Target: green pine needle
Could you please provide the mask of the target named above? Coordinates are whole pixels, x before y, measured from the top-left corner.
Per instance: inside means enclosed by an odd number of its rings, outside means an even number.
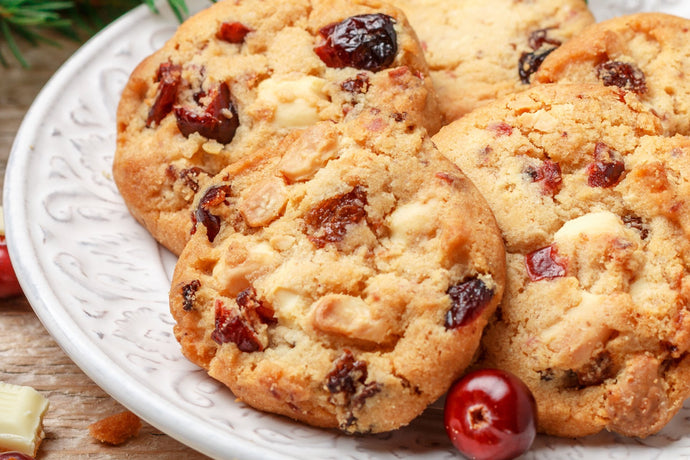
[[[93,0],[0,0],[0,44],[4,41],[17,62],[25,68],[29,66],[22,55],[17,37],[33,46],[44,44],[59,46],[57,42],[45,36],[44,31],[55,31],[73,40],[82,40],[86,36],[91,35],[125,12],[141,3],[145,3],[153,12],[158,13],[154,0],[103,0],[96,5]],[[190,14],[185,0],[166,0],[177,19],[181,22]],[[9,61],[0,51],[0,66],[9,67]]]

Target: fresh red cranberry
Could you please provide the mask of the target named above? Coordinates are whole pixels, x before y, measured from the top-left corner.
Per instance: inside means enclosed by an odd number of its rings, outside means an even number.
[[[452,442],[463,454],[472,459],[481,460],[505,460],[515,458],[528,450],[536,436],[537,413],[536,402],[529,388],[516,376],[506,371],[491,369],[482,369],[468,374],[452,386],[447,395],[444,413],[444,419],[446,431]]]
[[[5,452],[0,454],[0,460],[36,460],[32,457],[23,453],[11,451],[12,452]]]
[[[240,22],[223,22],[220,27],[217,36],[220,39],[234,44],[238,44],[243,42],[246,35],[252,30]]]
[[[544,279],[550,280],[559,277],[565,276],[566,272],[566,261],[559,257],[553,245],[550,245],[527,254],[525,259],[528,276],[533,281],[538,281]]]
[[[10,260],[5,238],[4,236],[0,235],[0,298],[5,298],[21,294],[22,290],[15,273]]]
[[[389,66],[394,60],[397,53],[397,37],[394,27],[395,21],[392,17],[378,13],[353,16],[338,23],[331,24],[322,28],[319,32],[324,42],[313,49],[327,66],[334,68],[351,67],[362,70],[379,71]]]

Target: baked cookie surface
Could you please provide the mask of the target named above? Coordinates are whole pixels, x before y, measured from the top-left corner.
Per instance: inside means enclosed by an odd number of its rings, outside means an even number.
[[[570,438],[595,433],[604,429],[630,436],[647,436],[660,430],[676,413],[690,394],[690,314],[688,310],[690,291],[690,222],[687,209],[690,204],[690,139],[683,136],[665,137],[659,120],[633,93],[597,85],[540,85],[480,109],[442,129],[433,139],[440,151],[460,166],[488,200],[505,238],[508,266],[506,292],[482,339],[479,367],[500,367],[516,374],[531,388],[538,403],[540,431]]]
[[[171,311],[177,323],[175,333],[185,355],[229,387],[239,399],[258,409],[280,414],[318,426],[335,427],[348,432],[382,432],[406,425],[444,392],[472,361],[484,327],[502,296],[505,273],[505,254],[500,234],[486,202],[458,168],[438,153],[423,130],[411,130],[374,110],[351,121],[340,123],[323,122],[287,137],[277,153],[268,151],[259,163],[234,164],[225,169],[201,195],[196,230],[176,265],[170,295]]]
[[[277,143],[291,130],[303,128],[324,120],[338,121],[354,115],[365,107],[378,107],[391,116],[405,117],[408,123],[419,124],[434,132],[440,127],[441,119],[419,43],[400,10],[375,1],[268,0],[264,1],[221,1],[187,20],[161,49],[143,61],[133,72],[123,92],[117,114],[117,147],[113,167],[114,179],[131,213],[160,242],[178,255],[189,237],[191,204],[197,191],[223,167]]]
[[[481,1],[471,0],[393,0],[392,3],[403,10],[420,38],[444,115],[449,122],[492,100],[526,87],[532,74],[546,55],[586,27],[594,23],[594,18],[583,0],[534,0],[528,1],[494,0]]]
[[[608,86],[616,86],[635,93],[660,118],[666,134],[690,134],[690,82],[687,77],[690,73],[690,19],[659,13],[640,13],[615,18],[592,25],[548,56],[533,77],[533,83],[571,82],[598,83]]]

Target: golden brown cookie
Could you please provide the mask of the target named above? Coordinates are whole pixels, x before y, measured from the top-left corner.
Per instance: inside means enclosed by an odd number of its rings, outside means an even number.
[[[640,13],[611,19],[589,27],[547,57],[533,78],[535,83],[571,82],[598,83],[608,86],[615,86],[635,93],[660,119],[667,134],[690,134],[690,82],[687,77],[690,73],[690,19],[659,13]]]
[[[646,109],[633,92],[597,85],[541,85],[488,105],[443,128],[433,139],[439,150],[459,165],[487,198],[504,236],[507,250],[508,272],[505,296],[483,338],[479,367],[500,367],[516,374],[531,388],[538,403],[540,431],[570,438],[595,433],[604,429],[630,436],[647,436],[660,430],[676,413],[690,394],[690,275],[688,256],[690,252],[690,139],[683,136],[665,137],[658,117]]]
[[[442,111],[449,122],[462,116],[475,108],[504,95],[523,89],[529,84],[531,74],[536,70],[546,55],[595,21],[584,0],[536,0],[524,1],[502,0],[392,0],[393,4],[403,10],[420,38],[431,73],[435,89],[439,97]]]
[[[266,152],[260,164],[230,165],[199,196],[196,230],[177,263],[170,292],[171,310],[176,320],[175,333],[184,354],[230,388],[239,399],[256,408],[280,414],[317,426],[336,427],[348,432],[382,432],[406,425],[446,391],[472,361],[485,325],[500,300],[504,284],[505,255],[501,236],[486,202],[458,168],[439,154],[423,129],[410,129],[374,109],[344,123],[322,122],[287,137],[278,152]]]
[[[242,0],[219,2],[187,20],[161,49],[143,61],[133,72],[123,92],[118,110],[117,147],[113,167],[114,179],[130,211],[158,241],[178,255],[189,237],[191,204],[197,191],[225,166],[276,144],[290,131],[307,127],[324,120],[339,121],[372,106],[411,125],[423,125],[433,133],[440,127],[441,119],[421,49],[411,28],[399,10],[374,0],[275,0],[260,2]]]

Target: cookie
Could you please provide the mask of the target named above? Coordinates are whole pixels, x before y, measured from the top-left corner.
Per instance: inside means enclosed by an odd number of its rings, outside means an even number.
[[[515,373],[532,389],[538,405],[540,432],[574,438],[607,430],[630,436],[647,436],[660,430],[676,413],[690,394],[690,277],[688,258],[690,251],[690,139],[684,136],[665,137],[658,117],[646,109],[634,93],[597,84],[587,85],[540,85],[488,105],[443,128],[433,139],[441,152],[459,165],[488,200],[505,239],[508,269],[505,296],[483,337],[478,367],[498,367]]]
[[[608,86],[616,86],[635,93],[660,118],[666,134],[690,134],[690,83],[687,78],[690,73],[690,20],[662,13],[640,13],[611,19],[591,26],[548,56],[533,77],[534,83],[571,82],[598,83]]]
[[[440,127],[441,117],[420,46],[404,15],[399,10],[376,1],[274,0],[260,2],[242,0],[219,2],[187,20],[161,49],[143,61],[133,72],[122,94],[117,115],[117,146],[113,167],[114,179],[130,212],[159,242],[178,255],[189,237],[191,205],[198,190],[224,167],[277,143],[291,130],[303,128],[324,120],[340,121],[372,106],[411,125],[421,125],[434,132]]]
[[[230,388],[238,399],[260,410],[276,413],[317,426],[338,428],[347,432],[382,432],[404,426],[440,397],[472,361],[484,327],[502,296],[505,274],[505,254],[500,233],[485,200],[457,167],[439,154],[423,129],[411,130],[374,109],[344,123],[322,122],[288,136],[275,152],[267,151],[258,161],[228,166],[199,196],[197,226],[175,267],[170,294],[171,311],[176,321],[175,333],[184,354]]]
[[[393,0],[392,3],[404,11],[422,42],[426,59],[430,66],[433,83],[440,100],[442,110],[448,122],[452,121],[498,97],[523,89],[529,83],[531,75],[546,55],[595,21],[584,0],[539,0],[523,1],[501,0],[474,1],[434,0]]]

